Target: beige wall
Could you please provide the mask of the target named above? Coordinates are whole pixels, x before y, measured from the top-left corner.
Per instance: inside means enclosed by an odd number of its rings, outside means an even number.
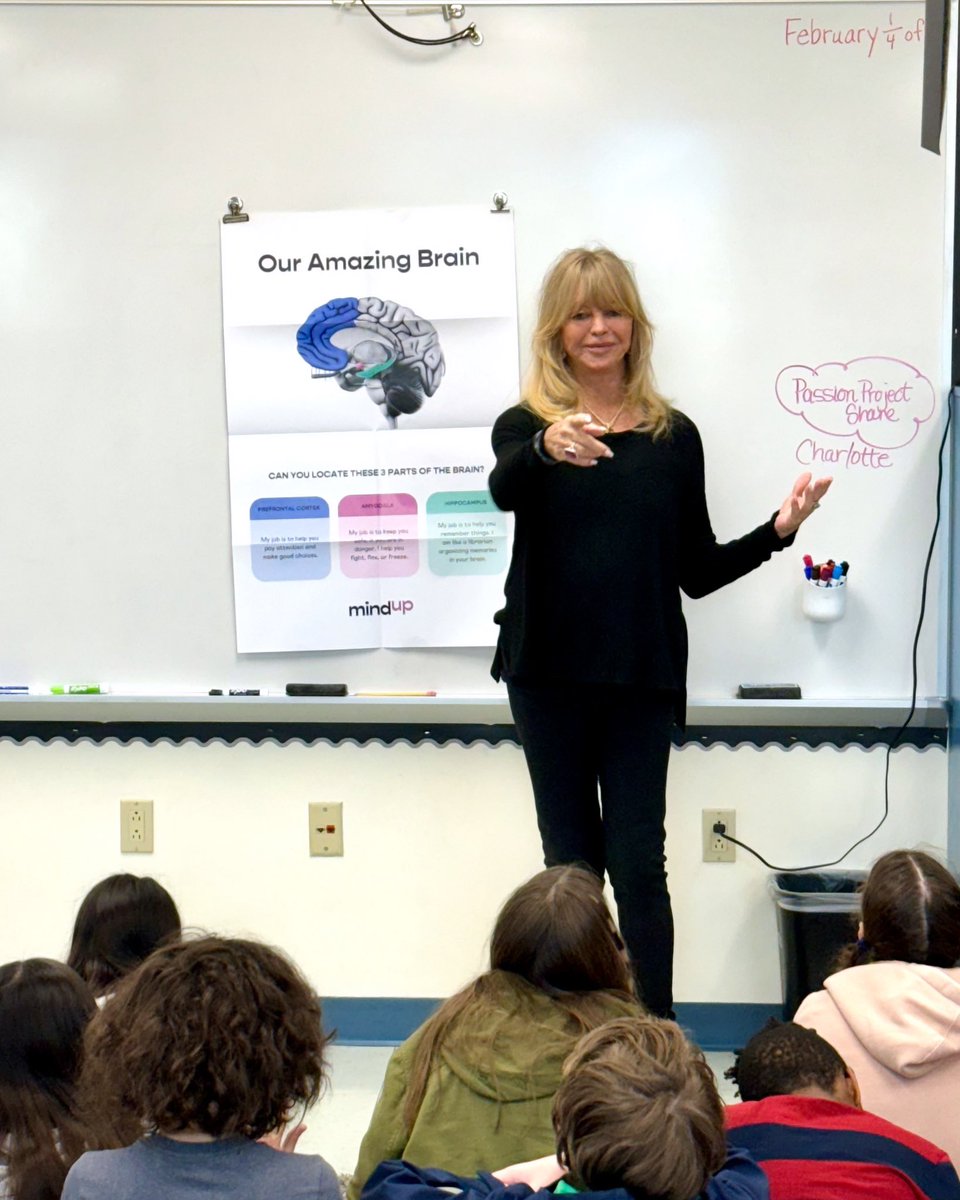
[[[123,870],[156,875],[175,895],[186,923],[220,931],[250,933],[285,947],[327,995],[436,996],[447,994],[481,968],[492,917],[507,891],[540,867],[539,844],[522,756],[516,746],[356,745],[67,745],[0,741],[0,959],[65,954],[75,908],[89,886],[104,875]],[[736,807],[739,835],[773,860],[791,865],[834,857],[878,820],[883,804],[884,750],[690,746],[674,752],[669,785],[668,864],[677,920],[677,998],[682,1001],[777,1002],[780,997],[774,909],[767,892],[768,870],[742,852],[735,866],[700,863],[700,808]],[[946,844],[946,755],[939,747],[920,752],[907,748],[894,752],[891,771],[891,816],[881,833],[853,855],[850,865],[865,865],[880,852],[898,845]],[[307,855],[307,802],[324,798],[344,801],[345,857],[335,861]],[[151,856],[119,854],[119,799],[133,796],[155,800],[155,853]]]

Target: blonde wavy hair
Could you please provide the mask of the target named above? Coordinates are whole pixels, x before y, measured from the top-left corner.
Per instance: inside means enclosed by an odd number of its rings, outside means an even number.
[[[642,416],[635,428],[659,438],[670,430],[673,413],[670,403],[656,388],[651,361],[654,328],[645,313],[630,266],[610,250],[581,247],[563,252],[547,273],[540,294],[539,314],[532,341],[533,359],[521,402],[549,424],[573,413],[580,401],[577,383],[565,359],[561,337],[564,324],[582,306],[613,310],[630,316],[633,322],[631,345],[625,360],[625,391],[628,404],[637,408]]]

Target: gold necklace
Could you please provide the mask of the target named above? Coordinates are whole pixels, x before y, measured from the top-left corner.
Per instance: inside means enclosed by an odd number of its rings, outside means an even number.
[[[603,422],[590,410],[588,410],[589,414],[594,421],[603,427],[604,435],[611,433],[613,428],[623,412],[626,406],[627,401],[625,398],[619,408],[611,420],[607,423]]]

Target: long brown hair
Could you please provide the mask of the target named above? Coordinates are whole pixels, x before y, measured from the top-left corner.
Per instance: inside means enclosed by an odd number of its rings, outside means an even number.
[[[559,866],[543,870],[513,892],[498,914],[491,941],[490,970],[447,1000],[426,1023],[413,1058],[403,1114],[408,1131],[413,1126],[445,1038],[459,1022],[467,1024],[496,1007],[498,972],[509,972],[531,988],[548,994],[568,1017],[573,1031],[585,1032],[609,1019],[610,1009],[605,1000],[611,993],[630,1001],[633,995],[633,984],[627,958],[603,896],[602,882],[592,871],[572,866]]]
[[[900,961],[942,967],[954,967],[960,958],[960,886],[948,869],[928,854],[918,851],[898,850],[884,855],[874,864],[864,885],[861,898],[862,939],[842,952],[837,969],[879,961]]]
[[[165,888],[152,878],[125,873],[106,877],[91,888],[80,905],[76,918],[67,963],[93,987],[95,995],[102,995],[112,990],[118,980],[141,962],[159,945],[180,939],[181,921],[175,902]]]
[[[36,958],[0,965],[0,1162],[6,1169],[5,1187],[14,1200],[58,1200],[69,1165],[87,1148],[88,1128],[77,1103],[77,1079],[81,1068],[83,1031],[97,1008],[90,988],[69,967],[51,960]]]
[[[541,288],[538,318],[532,341],[532,360],[522,398],[524,404],[549,424],[576,411],[579,401],[578,385],[564,358],[561,334],[564,325],[581,305],[615,310],[633,319],[631,346],[625,358],[625,400],[642,414],[637,428],[659,437],[669,430],[672,419],[672,407],[656,388],[652,365],[652,353],[654,329],[644,310],[630,265],[606,248],[591,249],[582,247],[564,252],[549,269]]]

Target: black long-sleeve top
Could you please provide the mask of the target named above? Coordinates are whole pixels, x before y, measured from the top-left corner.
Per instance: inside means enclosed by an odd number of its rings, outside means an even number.
[[[534,449],[534,435],[546,425],[529,409],[518,405],[500,415],[491,433],[496,462],[489,489],[499,508],[516,513],[513,555],[505,586],[506,605],[494,618],[501,628],[492,674],[523,684],[606,683],[635,685],[675,694],[678,723],[684,724],[688,643],[679,592],[699,598],[748,573],[794,540],[777,536],[773,517],[740,539],[718,544],[711,525],[706,504],[702,442],[693,421],[676,411],[670,433],[658,439],[632,430],[603,437],[615,455],[590,468],[544,462]]]

